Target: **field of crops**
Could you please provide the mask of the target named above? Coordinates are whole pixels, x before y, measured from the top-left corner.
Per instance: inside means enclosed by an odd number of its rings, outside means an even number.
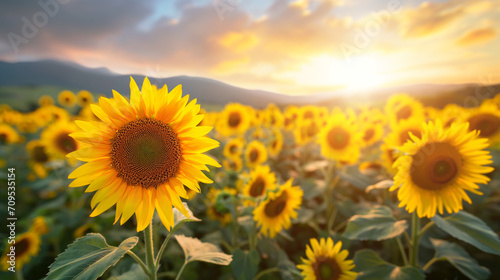
[[[130,92],[113,92],[113,98],[98,97],[87,91],[73,92],[66,90],[59,93],[57,100],[47,95],[39,97],[39,105],[22,112],[10,104],[0,104],[0,209],[5,225],[1,232],[1,279],[135,279],[335,279],[500,279],[500,176],[496,170],[500,163],[500,94],[477,100],[478,107],[467,107],[463,104],[449,104],[442,108],[431,107],[406,94],[395,93],[381,106],[333,107],[269,104],[265,109],[230,103],[218,111],[207,111],[179,87],[170,88],[152,85],[146,81],[131,81]]]

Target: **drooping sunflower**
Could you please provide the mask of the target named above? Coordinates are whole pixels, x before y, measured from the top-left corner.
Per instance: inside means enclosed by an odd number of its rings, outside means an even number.
[[[70,153],[78,149],[80,145],[69,134],[79,131],[78,127],[72,122],[66,121],[60,121],[52,124],[45,129],[41,134],[41,140],[44,146],[49,157],[57,159],[64,159],[68,153]],[[99,139],[94,140],[99,142]]]
[[[22,137],[18,134],[16,130],[14,129],[9,125],[0,123],[0,144],[8,144],[17,143],[22,141]]]
[[[495,144],[500,142],[500,111],[496,105],[490,102],[483,102],[480,106],[476,108],[470,109],[464,120],[470,124],[469,131],[478,130],[480,137],[488,138],[491,144]]]
[[[469,127],[468,123],[453,124],[445,130],[439,121],[436,123],[430,122],[424,125],[422,137],[411,136],[412,140],[399,148],[404,154],[395,161],[394,165],[398,170],[394,178],[394,185],[389,189],[393,191],[398,189],[399,207],[405,206],[406,210],[412,214],[415,210],[419,217],[433,217],[438,210],[441,215],[444,208],[449,213],[457,212],[463,208],[462,200],[472,203],[465,191],[469,191],[476,194],[481,194],[478,184],[486,184],[490,179],[483,175],[492,171],[492,167],[484,166],[492,163],[491,158],[488,151],[484,150],[488,145],[487,139],[478,137],[479,131],[468,131]]]
[[[265,145],[261,142],[257,140],[254,140],[248,144],[245,150],[245,157],[246,163],[249,168],[253,168],[260,164],[261,164],[267,161],[268,157],[267,152]]]
[[[360,147],[362,142],[362,136],[358,128],[357,123],[352,117],[348,117],[338,109],[334,111],[327,125],[323,128],[321,130],[319,134],[318,141],[321,146],[321,153],[327,158],[339,161],[348,164],[353,164],[360,158]]]
[[[276,175],[270,170],[269,166],[265,165],[258,165],[255,169],[250,172],[250,179],[247,183],[243,188],[242,192],[245,196],[257,198],[265,195],[268,190],[274,190],[276,187]]]
[[[15,262],[17,270],[21,270],[24,265],[30,261],[31,257],[35,256],[39,253],[40,249],[41,240],[40,235],[32,231],[28,231],[19,235],[15,239],[15,243],[12,245],[15,246]],[[10,251],[11,246],[7,246],[6,251],[2,256],[0,260],[1,262],[2,270],[6,271],[9,267],[10,256],[6,256]]]
[[[272,191],[268,192],[266,199],[260,202],[253,212],[254,219],[260,228],[260,233],[273,239],[281,230],[290,228],[291,224],[291,219],[295,219],[298,214],[297,210],[301,207],[303,192],[301,188],[297,186],[292,186],[292,178],[282,185],[274,192]]]
[[[243,148],[245,144],[245,143],[244,139],[240,138],[233,138],[235,139],[230,139],[225,145],[223,151],[223,155],[227,158],[232,158],[239,157],[241,156],[243,152]]]
[[[249,127],[251,120],[247,107],[237,103],[232,103],[225,106],[225,109],[221,113],[217,129],[220,133],[226,136],[236,135],[240,135],[244,133]]]
[[[30,157],[29,165],[35,173],[37,177],[41,178],[45,178],[47,175],[47,171],[45,165],[48,161],[49,163],[50,157],[46,150],[45,146],[41,140],[32,140],[26,144],[26,149]]]
[[[357,277],[357,273],[352,270],[355,266],[352,260],[347,260],[349,252],[346,250],[341,250],[342,246],[342,242],[340,241],[335,244],[330,237],[327,239],[321,238],[318,243],[318,239],[311,239],[310,242],[311,246],[307,245],[306,248],[306,253],[307,259],[301,258],[303,263],[298,265],[297,268],[301,270],[301,275],[303,275],[305,280],[353,280]]]
[[[84,107],[93,103],[94,102],[94,98],[92,94],[88,91],[86,90],[82,90],[78,92],[77,96],[77,100],[78,104],[80,107]]]
[[[131,77],[130,87],[131,91],[130,104],[122,95],[113,90],[113,99],[101,97],[98,104],[91,104],[92,110],[102,122],[75,121],[85,131],[71,134],[73,138],[83,144],[82,148],[69,155],[77,159],[88,162],[71,173],[69,178],[74,180],[69,187],[77,187],[90,184],[85,192],[97,191],[91,202],[92,212],[91,217],[97,216],[116,204],[115,224],[119,219],[122,225],[135,213],[137,221],[137,231],[141,231],[149,225],[156,209],[163,224],[169,230],[173,225],[173,216],[172,205],[188,218],[189,214],[181,202],[180,197],[187,198],[184,186],[199,192],[200,188],[198,182],[213,183],[202,171],[208,169],[207,165],[221,167],[214,159],[203,153],[219,146],[218,142],[205,136],[213,127],[197,126],[203,118],[199,113],[200,106],[194,100],[188,103],[189,95],[182,97],[182,89],[180,85],[169,92],[166,86],[155,91],[146,77],[141,92],[135,82]]]
[[[230,210],[227,206],[228,201],[229,197],[237,195],[236,189],[225,187],[222,189],[211,188],[207,196],[208,201],[209,199],[209,205],[207,209],[207,215],[213,220],[219,221],[223,226],[227,225],[231,220],[231,215]]]
[[[44,95],[40,97],[38,101],[39,106],[41,107],[54,105],[54,100],[51,96],[45,95]]]
[[[404,94],[397,94],[389,98],[385,107],[385,112],[389,118],[391,127],[396,126],[399,122],[412,119],[413,120],[419,119],[420,120],[425,121],[424,108],[422,104],[418,101],[408,95]]]
[[[60,92],[58,96],[58,102],[61,106],[66,107],[73,107],[76,103],[76,97],[74,93],[72,91],[68,90],[64,90]]]

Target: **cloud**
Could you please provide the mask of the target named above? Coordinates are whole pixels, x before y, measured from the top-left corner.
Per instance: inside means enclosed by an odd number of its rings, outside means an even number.
[[[456,45],[465,46],[476,44],[482,44],[491,40],[495,38],[497,33],[495,29],[490,27],[488,28],[482,28],[471,30],[467,32],[455,42],[458,44]]]

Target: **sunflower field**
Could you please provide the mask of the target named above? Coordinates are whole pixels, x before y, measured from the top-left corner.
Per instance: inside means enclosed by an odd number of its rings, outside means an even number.
[[[0,210],[6,224],[1,231],[1,279],[145,279],[234,279],[238,280],[267,279],[347,280],[364,279],[500,279],[500,175],[496,171],[500,164],[500,94],[478,102],[478,107],[465,107],[451,102],[443,108],[432,107],[406,94],[396,94],[379,104],[348,107],[327,107],[319,105],[275,105],[259,108],[233,103],[210,110],[201,106],[178,86],[152,85],[146,77],[140,88],[131,77],[130,91],[100,97],[87,91],[61,91],[56,98],[46,95],[40,97],[37,106],[27,111],[0,104]]]

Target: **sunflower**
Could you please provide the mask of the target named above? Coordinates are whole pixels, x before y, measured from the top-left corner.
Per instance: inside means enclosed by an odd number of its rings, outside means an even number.
[[[380,141],[382,137],[384,132],[384,128],[382,124],[377,122],[361,122],[360,120],[361,127],[362,141],[362,145],[366,147],[371,146]]]
[[[94,98],[92,94],[88,91],[86,90],[82,90],[77,93],[77,102],[80,107],[84,107],[93,103],[94,102]]]
[[[267,151],[265,145],[261,142],[257,140],[254,140],[248,144],[245,150],[245,157],[246,163],[248,167],[252,168],[267,161],[268,155],[267,156]]]
[[[37,176],[37,177],[41,178],[45,178],[47,175],[47,171],[45,165],[49,160],[50,162],[50,157],[46,150],[45,146],[41,140],[32,140],[26,144],[26,149],[30,157],[29,165]]]
[[[44,95],[40,97],[38,101],[39,106],[41,106],[41,107],[54,105],[54,100],[51,96],[45,95]]]
[[[8,261],[10,261],[11,257],[6,255],[11,252],[10,251],[11,246],[15,247],[15,264],[17,270],[21,270],[23,265],[29,262],[31,257],[35,256],[39,253],[41,241],[40,239],[40,235],[33,231],[29,231],[19,235],[15,239],[15,243],[10,246],[7,246],[6,251],[1,258],[1,265],[3,270],[7,271],[10,265],[9,265]]]
[[[224,145],[223,154],[226,158],[231,158],[240,157],[243,151],[243,148],[245,144],[244,140],[240,138],[233,138],[235,139],[231,139]]]
[[[290,105],[286,107],[284,115],[284,121],[283,126],[284,124],[284,129],[288,131],[292,130],[294,128],[295,124],[300,112],[300,109],[297,107],[293,105]]]
[[[224,111],[221,113],[219,123],[217,129],[220,133],[226,136],[235,135],[240,135],[244,133],[249,127],[251,120],[250,115],[248,112],[248,108],[240,104],[236,103],[233,103],[226,105]]]
[[[405,206],[407,212],[412,213],[416,210],[419,217],[434,217],[437,209],[441,215],[444,207],[448,213],[457,212],[463,208],[462,200],[472,203],[465,191],[469,191],[476,194],[482,194],[478,189],[478,184],[486,184],[490,179],[483,175],[492,171],[492,167],[484,166],[491,163],[489,152],[484,150],[488,145],[487,139],[478,137],[479,131],[468,131],[469,127],[468,123],[458,124],[452,124],[450,128],[444,129],[439,121],[436,123],[430,122],[424,125],[422,137],[411,136],[413,141],[407,143],[399,149],[405,153],[397,159],[394,165],[398,170],[394,178],[394,185],[390,188],[391,192],[399,188],[398,195],[400,202],[399,207]]]
[[[401,121],[413,119],[412,120],[420,119],[418,120],[425,121],[424,109],[423,105],[418,101],[411,97],[405,94],[399,94],[390,97],[385,107],[385,112],[389,118],[391,127],[395,126]]]
[[[220,222],[222,226],[226,226],[231,220],[231,216],[230,209],[226,206],[230,197],[236,195],[237,193],[236,189],[225,187],[222,189],[211,188],[207,196],[207,200],[208,198],[210,204],[207,210],[207,214],[212,220],[216,220]]]
[[[316,121],[318,117],[318,107],[312,105],[301,106],[300,109],[299,116],[300,120],[309,120]]]
[[[303,190],[297,186],[292,186],[292,178],[285,183],[282,185],[274,192],[269,192],[265,200],[259,203],[253,212],[254,218],[260,228],[260,233],[266,236],[273,238],[283,229],[288,229],[291,225],[291,219],[295,219],[299,215],[297,211],[302,203]]]
[[[243,163],[241,158],[239,157],[234,157],[232,158],[224,159],[222,163],[223,166],[225,170],[236,172],[239,172],[243,167]]]
[[[71,91],[67,90],[64,90],[60,92],[58,96],[58,102],[61,106],[66,107],[72,107],[74,106],[76,102],[76,98],[75,94]]]
[[[0,123],[0,144],[10,144],[15,143],[22,142],[22,136],[21,136],[9,125]]]
[[[283,136],[280,131],[281,130],[275,129],[273,129],[272,132],[273,137],[272,137],[270,142],[269,145],[269,152],[271,156],[276,156],[281,152],[283,145]]]
[[[462,107],[455,104],[448,104],[439,112],[438,117],[442,122],[445,128],[446,127],[450,127],[453,122],[464,122],[464,117],[465,117],[467,113],[466,109]]]
[[[494,103],[488,102],[484,102],[477,108],[470,109],[468,114],[463,120],[470,123],[469,131],[473,131],[475,130],[479,131],[479,136],[481,137],[488,138],[492,144],[500,143],[500,111]]]
[[[270,170],[269,166],[265,165],[258,165],[255,169],[250,172],[250,179],[244,187],[242,191],[243,195],[256,198],[264,196],[268,190],[274,190],[276,186],[276,175]]]
[[[355,266],[352,260],[346,260],[349,253],[347,250],[341,250],[342,246],[342,242],[340,241],[335,244],[330,237],[328,239],[320,238],[319,243],[317,239],[310,239],[311,246],[307,245],[306,248],[306,253],[307,259],[301,258],[303,263],[298,265],[297,268],[301,270],[301,275],[305,276],[305,280],[354,280],[357,276],[358,273],[351,271]]]
[[[213,183],[202,171],[208,171],[207,165],[221,167],[214,159],[202,153],[219,146],[218,142],[205,136],[213,127],[197,126],[204,117],[198,114],[200,107],[195,100],[188,103],[189,95],[182,97],[182,90],[180,85],[169,92],[166,86],[158,90],[153,89],[148,79],[144,80],[141,92],[132,77],[130,84],[131,91],[130,104],[119,92],[113,91],[114,98],[110,99],[101,97],[98,104],[91,104],[92,111],[100,118],[102,122],[75,121],[85,131],[71,134],[73,138],[84,145],[81,149],[70,154],[71,157],[88,162],[71,173],[69,178],[74,180],[69,187],[76,187],[90,184],[86,192],[97,191],[91,202],[92,212],[91,217],[97,216],[116,204],[115,224],[119,219],[122,225],[135,213],[137,221],[137,231],[142,231],[149,225],[156,209],[163,224],[169,230],[173,224],[173,216],[172,205],[188,218],[189,214],[181,202],[180,197],[187,198],[184,186],[200,192],[198,182]]]
[[[284,117],[280,109],[275,105],[271,103],[266,107],[265,112],[265,121],[264,126],[273,128],[274,127],[282,127],[284,122]]]
[[[361,134],[358,129],[353,117],[348,117],[338,109],[334,111],[327,125],[320,130],[318,141],[321,146],[321,153],[327,158],[337,160],[347,164],[354,164],[360,157]]]
[[[302,145],[306,144],[313,140],[319,132],[320,130],[320,126],[319,124],[316,120],[309,118],[305,119],[300,119],[298,120],[294,130],[295,140],[297,144]]]
[[[41,134],[41,140],[45,148],[47,153],[51,158],[60,159],[64,159],[68,153],[70,153],[78,149],[79,145],[69,134],[79,131],[78,127],[74,123],[66,121],[60,121],[52,124],[45,129]],[[95,141],[99,141],[99,139],[95,139]]]
[[[30,231],[37,233],[40,235],[44,235],[44,234],[48,233],[49,229],[46,222],[45,218],[42,216],[38,216],[33,219],[33,220],[29,230]]]

